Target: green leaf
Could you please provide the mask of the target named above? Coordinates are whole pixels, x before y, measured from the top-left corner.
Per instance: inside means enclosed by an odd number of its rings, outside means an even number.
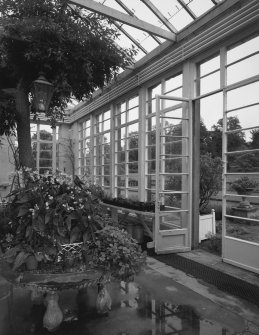
[[[15,202],[18,204],[26,203],[30,201],[29,197],[27,195],[23,195],[20,199]]]
[[[21,251],[16,257],[16,258],[13,265],[12,270],[14,271],[18,268],[24,263],[26,259],[29,255],[29,253],[24,252],[26,251]]]
[[[28,239],[30,239],[32,235],[33,230],[32,226],[28,226],[26,229],[25,237]]]
[[[52,210],[48,212],[47,213],[45,216],[45,224],[47,224],[51,221],[53,213],[53,210]]]
[[[3,256],[5,257],[3,258],[9,258],[15,256],[17,252],[21,250],[21,246],[17,245],[19,246],[16,246],[6,251]]]
[[[25,215],[29,213],[29,208],[27,207],[23,206],[19,208],[19,211],[17,217],[20,217]]]

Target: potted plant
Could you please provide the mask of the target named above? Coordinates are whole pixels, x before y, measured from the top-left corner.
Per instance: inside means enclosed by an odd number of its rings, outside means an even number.
[[[92,264],[102,270],[103,276],[107,278],[107,276],[115,280],[122,280],[126,281],[133,278],[133,276],[139,273],[145,263],[146,257],[145,252],[142,252],[141,248],[131,236],[124,230],[116,226],[107,225],[102,229],[95,232],[96,238],[94,241],[89,241],[86,245],[86,250],[92,254]]]
[[[102,211],[99,202],[99,198],[95,193],[95,188],[99,193],[99,188],[91,184],[77,181],[76,185],[68,175],[58,173],[54,175],[47,174],[41,177],[39,174],[28,169],[24,169],[22,186],[13,191],[9,196],[10,200],[6,212],[9,221],[8,228],[1,237],[0,241],[1,247],[4,252],[3,258],[12,265],[13,270],[24,268],[26,263],[29,263],[29,269],[35,268],[37,264],[41,270],[51,271],[51,268],[56,269],[64,267],[64,263],[70,259],[71,265],[73,263],[70,258],[74,258],[75,262],[74,266],[80,267],[79,261],[83,256],[80,250],[68,249],[63,247],[72,244],[78,244],[95,239],[95,231],[99,230],[106,225],[111,223],[111,219]]]
[[[246,195],[251,194],[251,193],[258,185],[257,181],[246,176],[243,176],[238,179],[237,179],[230,184],[231,189],[235,191],[239,194],[242,195]]]
[[[117,227],[113,227],[111,218],[103,212],[99,202],[102,191],[98,186],[88,182],[84,183],[78,177],[73,181],[69,176],[59,173],[52,175],[48,174],[41,176],[28,169],[24,169],[21,185],[9,195],[10,200],[7,207],[8,229],[3,232],[0,241],[0,246],[3,251],[1,259],[11,264],[13,271],[22,272],[23,283],[27,283],[24,277],[25,271],[38,269],[36,274],[30,274],[25,278],[32,277],[33,283],[37,275],[47,285],[68,285],[67,280],[76,283],[78,273],[78,286],[82,285],[82,273],[86,275],[88,281],[93,285],[98,283],[98,296],[96,308],[99,313],[105,313],[111,308],[111,300],[105,285],[107,278],[126,279],[138,272],[144,262],[144,256],[136,241],[131,238],[127,233]],[[58,295],[53,295],[51,291],[47,291],[46,301],[47,309],[43,319],[43,326],[51,331],[55,330],[63,320],[63,315],[58,305]],[[90,276],[88,270],[93,271]]]
[[[107,289],[107,284],[111,281],[128,281],[133,279],[135,275],[140,272],[146,261],[146,253],[142,252],[141,248],[126,230],[120,229],[119,227],[107,225],[107,226],[100,230],[95,232],[96,238],[94,241],[89,241],[84,245],[84,249],[87,254],[91,254],[91,261],[90,263],[93,268],[97,268],[101,273],[101,276],[98,282],[98,293],[96,303],[97,312],[100,314],[107,314],[111,308],[112,300]]]

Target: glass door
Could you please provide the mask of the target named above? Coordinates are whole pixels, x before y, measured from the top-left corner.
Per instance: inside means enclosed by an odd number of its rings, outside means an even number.
[[[155,252],[160,253],[186,251],[190,250],[191,244],[191,176],[191,145],[190,141],[191,135],[191,121],[190,123],[192,103],[190,99],[161,95],[156,95],[156,186],[155,201],[156,205],[155,210]]]

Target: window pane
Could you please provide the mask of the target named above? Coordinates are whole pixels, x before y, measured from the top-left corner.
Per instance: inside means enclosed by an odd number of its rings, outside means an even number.
[[[231,63],[235,61],[259,50],[259,36],[256,37],[244,43],[229,50],[228,49],[227,56],[227,64]]]
[[[239,62],[232,65],[227,68],[227,84],[229,85],[234,83],[248,78],[259,74],[259,54],[258,54]]]
[[[132,107],[138,106],[139,102],[139,97],[137,97],[139,96],[135,97],[129,100],[129,109],[134,108]]]
[[[200,65],[200,75],[203,76],[220,68],[220,57],[219,56],[212,58],[212,59],[201,64]]]
[[[133,121],[139,118],[139,108],[137,107],[128,111],[128,122],[129,122]]]
[[[259,102],[259,97],[258,93],[259,89],[259,82],[257,82],[229,91],[227,95],[227,108],[228,110]]]
[[[220,88],[220,71],[216,72],[203,78],[201,78],[200,83],[200,93],[201,95],[206,93],[211,92],[215,90]]]
[[[170,78],[165,81],[165,93],[167,93],[174,90],[179,87],[182,86],[182,75],[182,74],[175,77]]]

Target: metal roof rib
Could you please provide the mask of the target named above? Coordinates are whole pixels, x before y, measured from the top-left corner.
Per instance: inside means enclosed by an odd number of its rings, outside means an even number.
[[[126,11],[129,15],[137,18],[137,16],[120,0],[115,0],[119,6],[120,5],[125,11],[125,13]],[[148,34],[159,44],[161,44],[161,42],[155,35],[151,34]],[[132,38],[135,40],[133,37]],[[141,50],[144,52],[142,49]]]
[[[148,51],[136,40],[124,29],[123,29],[122,25],[119,24],[115,21],[112,23],[126,36],[141,50],[146,54],[148,54]]]
[[[171,24],[156,6],[149,0],[139,0],[141,1],[153,12],[166,27],[172,32],[177,33],[177,29]]]
[[[195,20],[197,17],[193,11],[185,4],[183,0],[177,0],[180,5],[186,10],[186,13],[187,11],[189,15]]]
[[[161,28],[144,21],[128,15],[121,12],[110,7],[103,5],[92,0],[69,0],[69,3],[71,3],[93,11],[110,18],[127,24],[136,28],[169,40],[174,41],[176,40],[176,36],[173,32],[165,30]]]
[[[120,0],[115,0],[130,16],[134,17],[138,18],[137,17],[124,3]],[[151,34],[149,35],[159,44],[161,44],[161,42],[155,35]]]

